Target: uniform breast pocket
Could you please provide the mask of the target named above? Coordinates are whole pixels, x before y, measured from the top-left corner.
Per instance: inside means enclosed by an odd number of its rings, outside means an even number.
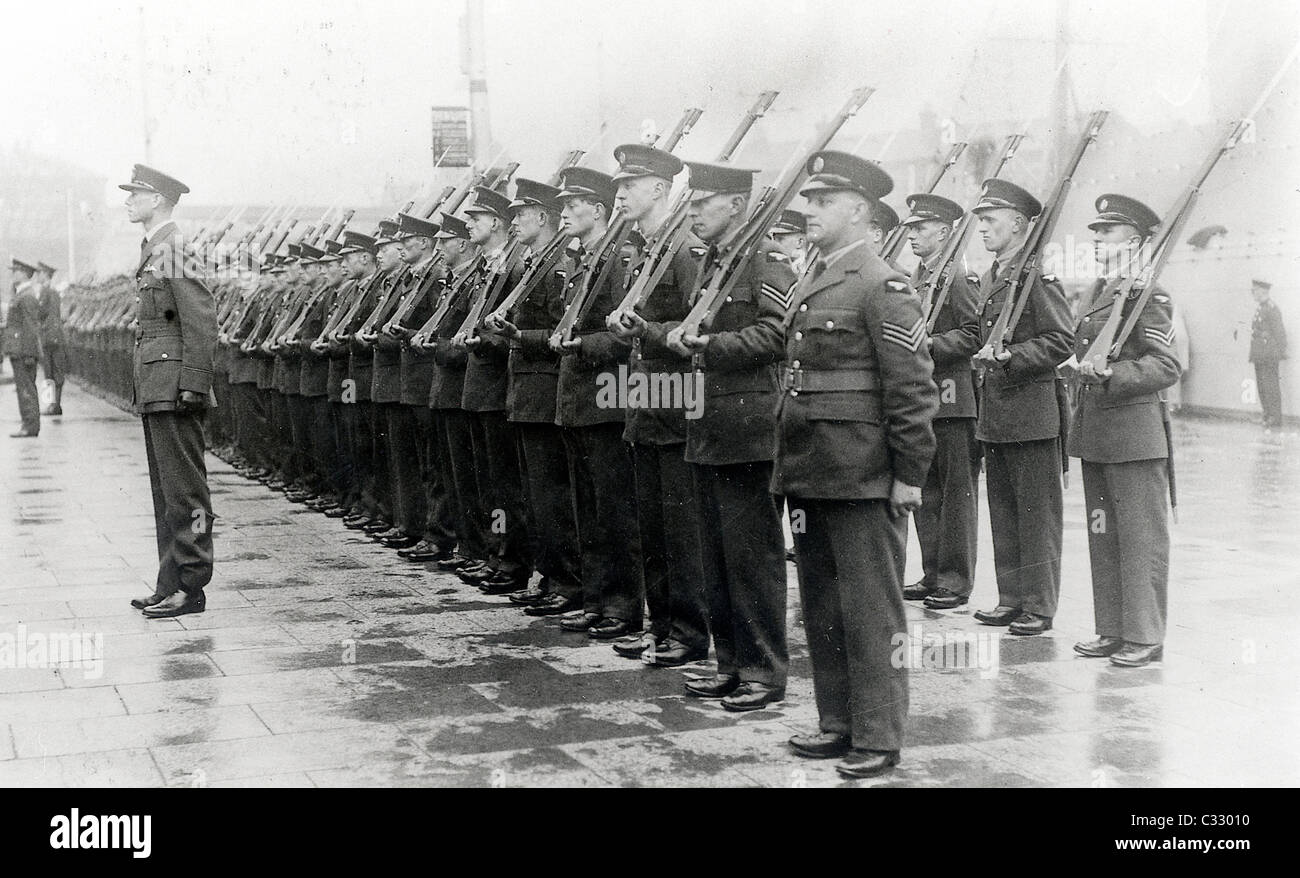
[[[796,333],[802,333],[802,338],[796,337],[803,367],[831,367],[843,358],[847,349],[851,348],[857,339],[865,338],[864,318],[857,310],[822,308],[808,310],[805,325]]]
[[[178,397],[180,376],[182,368],[182,339],[178,335],[143,339],[139,353],[137,403],[174,402]]]

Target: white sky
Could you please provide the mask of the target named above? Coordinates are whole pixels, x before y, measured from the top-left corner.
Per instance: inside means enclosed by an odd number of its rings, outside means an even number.
[[[263,0],[104,2],[53,0],[7,8],[5,49],[0,52],[0,145],[21,144],[74,161],[116,182],[144,157],[140,63],[143,22],[155,164],[190,184],[195,202],[277,202],[373,204],[388,180],[419,181],[429,166],[429,105],[468,102],[459,56],[460,0]],[[853,85],[877,85],[869,112],[845,129],[843,143],[876,131],[913,126],[923,105],[969,129],[985,118],[1041,116],[1050,92],[1056,3],[1043,0],[970,0],[960,3],[827,0],[487,0],[488,68],[494,139],[522,164],[521,176],[545,176],[565,149],[591,145],[602,118],[611,125],[597,167],[650,116],[666,127],[687,103],[707,109],[686,157],[707,156],[759,90],[779,87],[783,94],[765,124],[792,140],[837,106]],[[1226,33],[1244,24],[1294,40],[1298,4],[1287,0],[1070,0],[1071,72],[1082,109],[1104,105],[1158,128],[1179,120],[1200,122],[1209,110],[1204,65]]]

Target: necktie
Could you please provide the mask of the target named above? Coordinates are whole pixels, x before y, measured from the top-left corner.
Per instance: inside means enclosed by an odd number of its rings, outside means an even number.
[[[991,270],[991,276],[995,281],[999,274],[1000,268],[1000,264],[998,260],[994,259],[992,263]]]

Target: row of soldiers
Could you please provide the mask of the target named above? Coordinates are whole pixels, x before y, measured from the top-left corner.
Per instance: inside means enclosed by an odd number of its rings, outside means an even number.
[[[804,211],[770,210],[755,233],[756,169],[681,160],[667,149],[632,143],[615,150],[615,174],[569,165],[552,180],[477,186],[464,210],[432,217],[403,211],[370,234],[348,229],[267,255],[260,272],[218,282],[209,433],[216,452],[249,478],[470,585],[651,665],[671,667],[717,655],[714,676],[685,682],[685,694],[750,711],[784,699],[788,666],[783,503],[790,519],[821,726],[789,742],[804,757],[842,757],[841,774],[865,778],[898,763],[908,700],[906,669],[893,658],[908,598],[942,611],[967,604],[973,586],[978,468],[986,467],[999,602],[975,618],[1028,637],[1050,630],[1060,588],[1063,452],[1083,458],[1098,638],[1075,649],[1131,668],[1159,658],[1164,628],[1168,536],[1164,528],[1167,444],[1159,392],[1178,378],[1168,296],[1109,295],[1160,222],[1146,205],[1125,196],[1102,195],[1092,227],[1103,274],[1074,319],[1056,279],[1038,274],[1016,295],[1025,244],[1045,206],[1023,187],[992,177],[971,210],[929,191],[909,195],[905,220],[883,202],[894,183],[879,165],[851,154],[820,148],[798,167]],[[123,319],[108,294],[73,331],[79,362],[95,363]],[[952,271],[959,230],[976,228],[995,261],[983,278]],[[1087,356],[1095,328],[1131,316],[1138,326],[1100,369]],[[908,514],[916,512],[925,579],[903,588]],[[904,232],[919,262],[910,277],[880,255],[892,232]],[[1014,296],[1017,320],[1002,339],[999,316]],[[1066,404],[1059,365],[1073,372],[1073,405]],[[673,189],[685,170],[686,196]]]
[[[10,356],[21,420],[20,429],[9,435],[13,438],[32,438],[39,435],[41,414],[62,416],[62,392],[68,368],[60,293],[52,281],[58,269],[43,262],[33,264],[14,257],[10,265],[13,292],[6,315],[3,335],[0,339],[0,353]],[[36,381],[38,363],[43,368],[45,377],[54,386],[54,397],[42,413]]]

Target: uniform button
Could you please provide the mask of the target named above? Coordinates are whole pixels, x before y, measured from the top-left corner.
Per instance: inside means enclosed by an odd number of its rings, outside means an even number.
[[[141,299],[138,295],[135,299],[135,301],[138,305],[141,301]]]
[[[801,364],[799,360],[794,360],[791,365],[795,369],[799,369]]]
[[[725,301],[730,304],[733,300],[732,296],[728,296]]]
[[[790,394],[793,397],[797,397],[799,393],[798,390],[791,389]]]
[[[986,322],[986,324],[989,328],[990,327],[993,325],[993,321],[990,320]]]
[[[808,309],[806,304],[801,304],[799,308],[800,313],[801,312],[806,312]]]
[[[797,340],[801,340],[803,336],[802,332],[800,331],[796,331],[795,335],[794,333],[794,338]]]
[[[160,356],[164,359],[168,358],[168,354],[166,353],[164,353]]]
[[[1082,344],[1086,345],[1089,344],[1089,339],[1085,338],[1083,339],[1082,340]]]
[[[1083,319],[1083,322],[1090,322],[1090,317],[1085,316]]]
[[[829,329],[833,329],[835,325],[833,320],[828,320],[826,323],[826,328]]]

